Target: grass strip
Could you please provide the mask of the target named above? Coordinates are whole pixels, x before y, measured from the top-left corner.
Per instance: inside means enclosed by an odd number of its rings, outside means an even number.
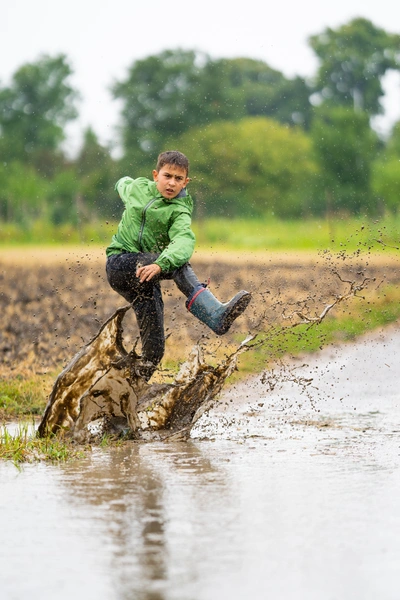
[[[266,250],[270,251],[305,250],[317,250],[329,249],[333,251],[377,250],[398,251],[400,246],[400,213],[396,215],[386,215],[374,220],[365,216],[337,218],[306,218],[299,220],[280,220],[270,216],[266,216],[255,219],[208,218],[201,221],[194,220],[193,227],[197,240],[197,249],[210,250]],[[0,223],[2,233],[0,244],[3,248],[24,245],[48,245],[52,246],[63,245],[107,246],[116,230],[117,223],[102,221],[87,223],[79,229],[70,224],[56,226],[43,221],[35,221],[24,227],[9,223]]]
[[[0,460],[12,461],[17,466],[25,462],[47,461],[55,463],[64,462],[73,458],[79,458],[83,457],[85,453],[83,447],[78,447],[71,442],[62,439],[56,436],[51,436],[43,438],[36,437],[34,423],[20,423],[15,433],[11,433],[4,424],[0,429]]]
[[[374,302],[363,303],[362,305],[354,305],[354,300],[351,307],[337,309],[335,313],[330,315],[319,324],[300,324],[295,327],[275,326],[258,336],[257,343],[252,350],[241,355],[239,362],[240,370],[232,376],[232,380],[238,380],[250,375],[262,372],[278,361],[287,357],[293,358],[308,353],[313,353],[333,344],[338,344],[354,341],[359,337],[380,327],[386,326],[400,319],[400,291],[392,286],[387,288]]]
[[[42,414],[46,404],[48,394],[58,373],[54,372],[44,376],[42,375],[31,374],[27,376],[23,376],[19,374],[14,377],[5,377],[0,380],[0,420],[2,421],[24,417],[37,416]]]

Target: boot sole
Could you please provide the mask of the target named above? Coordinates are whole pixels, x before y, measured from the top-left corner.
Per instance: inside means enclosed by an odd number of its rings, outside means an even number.
[[[251,293],[244,291],[243,290],[242,295],[238,294],[239,297],[237,299],[233,304],[225,316],[221,325],[218,330],[214,330],[217,335],[222,335],[226,333],[229,329],[235,319],[242,314],[247,307],[251,300]]]

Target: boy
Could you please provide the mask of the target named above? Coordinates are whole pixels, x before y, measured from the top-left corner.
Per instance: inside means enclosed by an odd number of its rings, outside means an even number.
[[[207,288],[205,284],[200,283],[189,262],[194,250],[195,237],[191,229],[192,199],[185,189],[188,182],[189,162],[186,156],[176,150],[160,153],[153,175],[154,182],[142,177],[135,179],[124,177],[118,181],[115,187],[125,205],[124,211],[118,229],[106,251],[107,259],[106,271],[110,286],[132,304],[139,327],[142,346],[142,361],[138,374],[148,381],[163,357],[165,347],[163,305],[160,280],[173,278],[179,290],[186,296],[186,308],[196,317],[208,326],[218,335],[226,333],[234,320],[244,311],[251,299],[251,294],[245,291],[238,292],[226,305],[219,302]]]

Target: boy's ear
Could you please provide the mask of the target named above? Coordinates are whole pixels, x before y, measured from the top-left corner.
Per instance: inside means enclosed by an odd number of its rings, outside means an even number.
[[[154,182],[155,181],[157,181],[158,177],[158,172],[157,170],[153,170],[152,173]]]

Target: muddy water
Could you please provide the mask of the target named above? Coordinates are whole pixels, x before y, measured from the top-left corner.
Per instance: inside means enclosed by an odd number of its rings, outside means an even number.
[[[398,599],[400,594],[400,373],[398,365],[400,329],[393,329],[371,340],[335,350],[329,349],[303,367],[282,371],[276,378],[287,382],[267,393],[267,385],[258,381],[227,391],[218,407],[200,420],[189,443],[126,444],[112,451],[96,448],[88,458],[63,466],[27,465],[20,473],[10,464],[0,464],[1,495],[0,500],[0,597],[6,599],[67,599],[209,600],[254,598],[301,599]],[[293,372],[305,385],[293,384]]]

